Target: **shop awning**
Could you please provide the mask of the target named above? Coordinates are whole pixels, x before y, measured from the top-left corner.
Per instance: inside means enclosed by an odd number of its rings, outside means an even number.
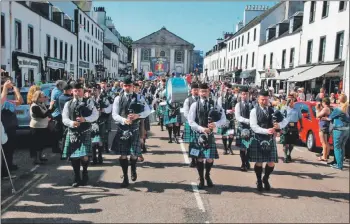
[[[240,77],[241,78],[245,79],[250,77],[255,76],[256,69],[255,71],[255,69],[253,70],[246,70],[241,72]]]
[[[271,79],[278,80],[286,80],[292,77],[293,76],[295,76],[311,68],[312,68],[312,66],[308,66],[306,67],[298,67],[288,71],[281,72],[279,76],[273,78]]]
[[[314,79],[322,76],[339,66],[339,64],[332,64],[328,65],[319,65],[315,66],[310,69],[305,71],[300,74],[295,76],[288,80],[288,82],[301,82]]]

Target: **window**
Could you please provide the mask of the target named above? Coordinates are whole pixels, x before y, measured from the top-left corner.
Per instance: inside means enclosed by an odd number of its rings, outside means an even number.
[[[28,51],[29,53],[33,53],[34,47],[33,48],[34,42],[33,37],[34,39],[33,27],[29,25],[28,28]]]
[[[236,67],[238,68],[239,64],[239,57],[237,57],[237,63]]]
[[[285,62],[286,54],[286,50],[285,48],[282,52],[282,65],[281,66],[283,70],[285,67]]]
[[[17,21],[15,21],[15,49],[17,50],[21,50],[22,48],[22,31],[21,22]]]
[[[235,39],[234,44],[234,49],[238,48],[237,47],[237,39]]]
[[[92,45],[91,48],[91,54],[92,52],[91,58],[92,64],[94,61],[94,55],[93,57],[94,53],[93,55],[94,51],[94,49]]]
[[[57,46],[58,48],[57,40],[58,39],[54,38],[54,58],[57,58]]]
[[[84,31],[86,28],[86,20],[84,16]]]
[[[253,41],[257,40],[256,39],[256,27],[254,30],[254,34]]]
[[[51,38],[48,34],[46,37],[46,56],[49,57],[51,56],[50,51],[51,53]]]
[[[178,63],[182,63],[183,61],[183,52],[181,51],[176,51],[175,54],[175,62]]]
[[[266,54],[264,54],[263,59],[263,69],[267,68],[266,67]]]
[[[247,44],[249,44],[250,34],[250,32],[248,32],[247,37]]]
[[[84,61],[86,61],[86,42],[84,42],[84,46],[83,55]]]
[[[253,68],[254,67],[255,53],[254,51],[252,54],[252,62],[251,67]]]
[[[88,20],[87,22],[87,32],[89,32],[90,28],[90,24]]]
[[[344,11],[346,7],[346,1],[339,1],[339,12]]]
[[[234,58],[233,61],[233,66],[231,67],[235,68],[236,66],[236,58]],[[232,60],[232,59],[231,58],[231,60]]]
[[[228,49],[229,53],[231,49],[231,42],[229,42]]]
[[[63,41],[60,41],[60,59],[63,60]]]
[[[150,60],[150,50],[148,49],[142,49],[142,55],[141,59],[142,61],[146,61]]]
[[[241,45],[243,48],[244,42],[244,36],[242,36],[242,41]]]
[[[241,54],[240,61],[240,69],[242,69],[243,56]]]
[[[241,47],[240,46],[240,36],[238,39],[238,47],[237,48]]]
[[[335,60],[339,60],[342,59],[343,44],[344,40],[344,31],[337,33],[336,39],[335,54]]]
[[[90,55],[89,57],[90,50],[90,46],[91,45],[87,44],[87,61],[90,62]]]
[[[319,53],[318,61],[321,62],[325,61],[324,60],[325,53],[326,43],[326,38],[325,36],[320,38]]]
[[[1,15],[1,46],[4,47],[5,45],[5,17],[2,13]]]
[[[294,63],[294,57],[295,49],[293,48],[290,49],[290,54],[289,67],[293,67]]]
[[[160,53],[160,57],[165,57],[165,51],[161,51]]]
[[[97,38],[99,41],[100,35],[99,37],[100,33],[98,30],[97,34]]]
[[[95,63],[97,64],[98,59],[97,48],[95,50]]]
[[[315,18],[316,8],[316,1],[311,1],[310,9],[310,13],[309,22],[310,23],[314,22]]]
[[[65,57],[64,57],[67,62],[68,56],[68,45],[69,44],[65,43]]]
[[[246,54],[246,59],[245,63],[246,61],[245,65],[245,69],[249,68],[248,67],[248,54]]]
[[[71,45],[70,50],[70,62],[73,62],[73,45]]]
[[[306,63],[311,63],[312,59],[312,53],[313,41],[311,40],[309,40],[307,46],[307,54]]]
[[[80,40],[79,43],[79,54],[80,56],[79,57],[81,61],[82,59],[82,40]]]
[[[326,18],[328,16],[329,6],[329,1],[323,1],[322,14],[322,18]]]
[[[273,67],[273,53],[270,53],[270,69],[274,68]]]

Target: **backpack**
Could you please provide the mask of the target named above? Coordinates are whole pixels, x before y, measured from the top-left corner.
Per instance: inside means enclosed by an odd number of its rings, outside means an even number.
[[[1,114],[1,121],[4,127],[5,131],[10,130],[16,129],[18,125],[18,120],[16,114],[8,109],[2,109]]]

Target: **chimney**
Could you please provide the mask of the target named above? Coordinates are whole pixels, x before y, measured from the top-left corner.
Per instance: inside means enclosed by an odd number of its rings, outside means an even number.
[[[284,19],[289,19],[289,11],[290,5],[289,1],[285,1],[285,14]]]

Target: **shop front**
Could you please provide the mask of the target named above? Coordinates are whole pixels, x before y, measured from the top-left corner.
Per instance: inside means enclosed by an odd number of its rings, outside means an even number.
[[[75,72],[75,65],[71,63],[69,65],[69,72],[68,77],[72,77],[74,80],[75,76],[74,77],[75,73],[74,75]]]
[[[16,84],[19,87],[29,86],[40,81],[41,81],[41,75],[43,71],[42,63],[42,59],[41,57],[28,54],[20,52],[13,52],[12,55],[12,66],[14,77],[13,77]]]
[[[61,80],[66,78],[64,74],[65,74],[65,67],[66,61],[60,60],[53,58],[47,57],[45,58],[46,62],[46,80],[49,82],[54,82],[58,80]]]
[[[90,64],[88,62],[80,61],[79,62],[78,77],[79,78],[83,77],[85,73],[87,75],[89,71],[90,67]]]
[[[240,76],[241,81],[242,79],[241,84],[246,84],[255,83],[255,81],[256,69],[252,69],[254,70],[248,70],[242,71],[240,75]]]

